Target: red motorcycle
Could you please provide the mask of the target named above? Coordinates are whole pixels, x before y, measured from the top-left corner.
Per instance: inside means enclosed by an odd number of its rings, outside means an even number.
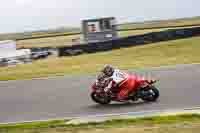
[[[132,101],[136,101],[140,99],[147,102],[152,102],[157,100],[159,96],[159,91],[154,84],[159,80],[155,80],[154,82],[149,83],[145,82],[145,85],[142,85],[137,88],[137,90],[132,93],[130,93],[127,99],[123,100],[124,101],[123,102]],[[90,95],[92,100],[97,103],[102,104],[108,104],[112,101],[122,102],[122,101],[119,101],[116,97],[118,93],[117,88],[116,89],[114,88],[109,89],[109,91],[106,90],[108,89],[101,87],[97,87],[95,82],[92,87],[92,91]]]

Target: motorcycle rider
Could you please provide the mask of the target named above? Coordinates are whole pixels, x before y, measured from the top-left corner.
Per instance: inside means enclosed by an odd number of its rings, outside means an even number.
[[[103,73],[99,73],[101,74],[97,75],[97,79],[95,85],[97,88],[103,88],[107,87],[108,83],[109,84],[107,79],[106,81],[106,75]]]
[[[104,66],[104,67],[101,71],[104,75],[101,80],[103,81],[103,79],[109,79],[109,85],[107,82],[107,87],[106,87],[108,91],[113,88],[116,89],[120,90],[119,91],[117,94],[116,100],[121,101],[123,101],[127,99],[130,93],[134,93],[135,90],[141,85],[145,85],[145,83],[150,83],[155,81],[152,79],[149,80],[142,77],[137,76],[132,74],[131,75],[121,70],[117,69],[116,69],[111,65],[108,64]]]

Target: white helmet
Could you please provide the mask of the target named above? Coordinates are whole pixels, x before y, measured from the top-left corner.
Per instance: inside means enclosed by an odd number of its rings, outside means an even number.
[[[101,71],[102,71],[105,75],[110,77],[110,75],[111,77],[114,71],[114,67],[112,65],[108,64],[107,63]]]

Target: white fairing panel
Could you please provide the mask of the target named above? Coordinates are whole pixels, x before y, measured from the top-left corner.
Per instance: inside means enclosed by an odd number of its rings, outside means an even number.
[[[127,79],[128,78],[128,74],[117,69],[115,69],[114,74],[113,72],[112,79],[117,83],[119,83]]]

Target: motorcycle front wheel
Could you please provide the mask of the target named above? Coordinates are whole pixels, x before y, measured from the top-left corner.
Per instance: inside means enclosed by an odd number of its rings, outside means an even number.
[[[99,93],[93,92],[90,94],[92,100],[97,103],[99,104],[106,105],[104,104],[109,104],[111,102],[111,98],[109,96],[103,95],[104,96],[97,94]]]
[[[142,99],[143,100],[149,102],[153,102],[157,100],[160,95],[159,91],[155,86],[151,86],[148,91],[148,95],[147,96],[143,96]]]

